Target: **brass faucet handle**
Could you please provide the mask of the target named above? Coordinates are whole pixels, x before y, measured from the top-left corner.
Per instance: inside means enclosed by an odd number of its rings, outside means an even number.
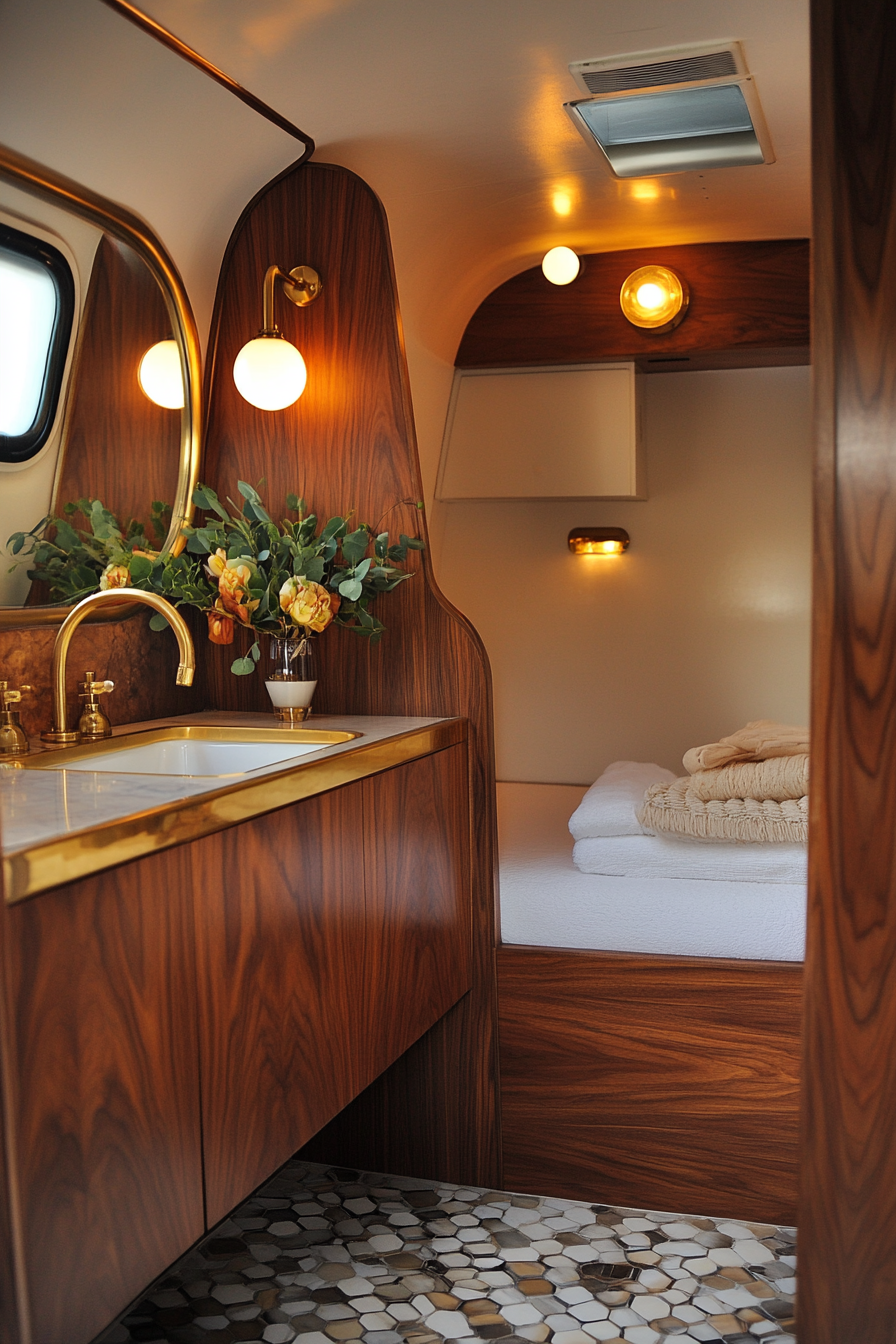
[[[31,692],[32,688],[30,685],[24,684],[16,690],[8,689],[8,681],[4,680],[0,680],[0,698],[2,698],[2,708],[5,710],[9,705],[18,703],[21,701],[23,693]]]
[[[115,682],[111,680],[96,681],[94,671],[85,671],[83,682],[79,683],[79,697],[90,701],[102,694],[114,691]]]
[[[0,703],[3,707],[0,711],[0,758],[16,757],[28,754],[30,748],[27,736],[21,726],[19,712],[10,707],[21,702],[23,693],[31,692],[31,685],[23,685],[16,690],[9,689],[7,680],[0,680]]]

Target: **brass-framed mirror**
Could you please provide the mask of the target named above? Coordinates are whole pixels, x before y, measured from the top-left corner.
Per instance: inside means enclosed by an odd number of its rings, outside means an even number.
[[[35,236],[45,253],[70,257],[74,280],[68,302],[74,317],[71,333],[64,332],[54,357],[61,377],[58,399],[44,417],[51,425],[41,446],[47,457],[0,463],[0,485],[6,507],[0,510],[0,569],[7,573],[16,558],[5,550],[9,531],[29,531],[44,516],[81,497],[98,498],[117,515],[148,521],[154,499],[170,505],[171,516],[160,548],[169,551],[182,547],[181,528],[193,518],[192,496],[198,477],[202,436],[200,343],[191,305],[176,266],[164,246],[146,222],[122,206],[0,144],[0,185],[8,190],[0,199],[0,223],[9,239]],[[182,410],[155,406],[138,384],[139,353],[159,340],[175,341],[183,385]],[[57,602],[44,601],[24,574],[25,564],[8,584],[0,609],[0,628],[60,625],[70,608]],[[40,465],[40,480],[19,500],[15,492],[32,462]],[[57,226],[59,220],[72,220],[71,244]],[[133,609],[123,604],[110,619],[123,619]]]

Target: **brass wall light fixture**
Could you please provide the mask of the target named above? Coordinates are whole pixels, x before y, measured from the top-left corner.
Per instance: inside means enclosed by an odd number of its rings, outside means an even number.
[[[256,337],[243,346],[236,358],[233,369],[234,381],[241,395],[251,404],[262,410],[282,410],[297,401],[305,389],[307,374],[305,363],[298,349],[283,337],[273,319],[275,289],[278,281],[283,293],[295,306],[306,307],[320,294],[322,283],[317,272],[309,266],[298,266],[285,273],[278,265],[270,265],[266,272],[263,289],[263,327]]]
[[[658,333],[670,331],[679,325],[686,315],[689,301],[689,290],[686,280],[671,269],[660,265],[650,265],[636,269],[625,279],[620,292],[620,304],[624,315],[630,323],[640,328]]]
[[[572,529],[568,536],[568,545],[571,552],[577,555],[615,556],[622,555],[629,546],[630,542],[629,534],[623,529],[618,527],[582,527]]]

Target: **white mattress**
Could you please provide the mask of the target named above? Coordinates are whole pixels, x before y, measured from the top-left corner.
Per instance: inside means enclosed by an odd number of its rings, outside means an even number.
[[[666,878],[609,877],[581,873],[572,862],[572,840],[566,824],[586,791],[582,786],[498,783],[499,864],[502,941],[506,943],[584,949],[766,960],[800,961],[804,958],[806,894],[805,885]]]

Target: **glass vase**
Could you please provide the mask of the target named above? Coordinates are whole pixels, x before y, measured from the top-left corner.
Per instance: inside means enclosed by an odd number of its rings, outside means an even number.
[[[317,683],[315,636],[298,630],[286,636],[271,636],[269,642],[269,667],[265,676],[265,683],[278,721],[287,724],[301,722],[310,714],[312,700]]]

